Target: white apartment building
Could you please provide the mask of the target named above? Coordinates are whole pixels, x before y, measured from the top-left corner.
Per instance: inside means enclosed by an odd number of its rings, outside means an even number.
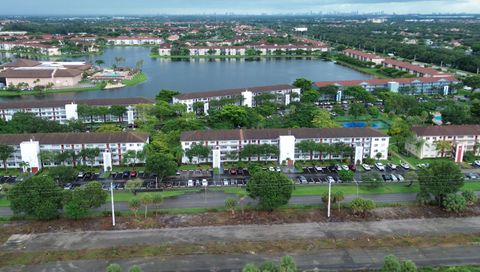
[[[106,38],[106,39],[109,44],[116,45],[159,45],[164,43],[164,41],[162,38],[150,37],[136,37],[118,36],[120,37],[110,38]]]
[[[362,51],[350,49],[347,49],[342,52],[347,56],[361,61],[367,62],[371,62],[377,65],[383,64],[385,60],[385,58],[374,54],[368,53]]]
[[[189,46],[190,56],[245,56],[246,50],[247,48],[243,46]]]
[[[49,120],[56,121],[63,124],[69,120],[76,120],[81,119],[85,122],[92,122],[97,123],[126,121],[130,124],[133,124],[137,116],[135,106],[139,104],[154,104],[154,101],[146,98],[136,97],[138,98],[124,98],[104,99],[80,100],[76,101],[72,100],[45,100],[23,101],[15,101],[7,103],[0,103],[0,118],[6,121],[10,121],[15,113],[20,112],[32,113],[36,116]],[[81,118],[78,113],[78,105],[86,105],[100,107],[110,107],[114,105],[126,106],[127,111],[119,121],[119,117],[108,114],[104,116],[93,116],[92,120],[88,117]]]
[[[325,52],[329,51],[327,46],[318,46],[298,45],[261,45],[252,47],[256,50],[260,51],[260,55],[274,55],[277,53],[275,52],[280,52],[284,53],[288,51],[293,52],[298,50],[302,50],[306,52]]]
[[[237,161],[239,153],[245,145],[255,145],[268,144],[278,146],[279,150],[279,156],[267,156],[253,157],[243,160],[256,161],[277,161],[278,163],[291,165],[298,160],[323,160],[342,159],[341,155],[326,154],[317,152],[309,153],[302,153],[295,145],[305,140],[312,140],[318,143],[333,144],[338,143],[342,143],[353,147],[354,159],[355,163],[361,163],[364,158],[377,158],[377,153],[381,154],[380,159],[385,160],[388,156],[389,137],[377,130],[370,128],[284,128],[280,129],[249,129],[227,130],[211,130],[182,132],[180,139],[182,148],[185,154],[188,149],[194,144],[207,146],[212,149],[212,154],[207,158],[193,158],[191,163],[188,157],[184,155],[182,159],[182,164],[214,162],[213,167],[219,167],[219,163]],[[231,154],[237,154],[237,156],[231,156]]]
[[[287,105],[294,101],[299,101],[300,97],[300,88],[287,84],[282,84],[280,85],[263,86],[255,87],[241,88],[212,91],[188,93],[178,95],[173,98],[173,103],[180,103],[186,105],[188,113],[193,111],[193,104],[196,102],[200,102],[204,103],[204,113],[207,113],[210,101],[231,98],[238,98],[237,105],[242,105],[248,107],[256,107],[255,96],[262,93],[268,93],[276,95],[276,102],[283,105]]]
[[[159,46],[159,56],[171,56],[171,50],[172,46],[169,44],[163,44]]]
[[[22,168],[22,163],[27,163],[29,168],[35,173],[44,166],[72,165],[83,164],[94,166],[104,166],[105,170],[113,165],[120,165],[123,154],[130,150],[141,151],[149,141],[149,135],[145,133],[121,132],[112,132],[108,133],[50,133],[28,134],[6,134],[0,135],[0,143],[14,147],[14,152],[8,159],[6,164],[7,168]],[[94,149],[96,148],[100,149],[100,155],[94,159],[88,158],[86,161],[79,157],[75,162],[70,159],[64,162],[50,163],[46,164],[41,162],[40,153],[44,151],[58,152],[73,151],[77,154],[83,149]]]
[[[480,140],[480,125],[443,125],[441,126],[415,127],[411,128],[416,137],[416,141],[412,141],[406,145],[406,149],[412,154],[421,159],[426,158],[450,157],[459,162],[463,161],[463,156],[466,151],[474,151],[474,146],[478,144]],[[439,141],[446,141],[451,142],[451,149],[444,150],[443,155],[441,151],[437,149],[436,144]],[[477,153],[480,151],[480,148]]]

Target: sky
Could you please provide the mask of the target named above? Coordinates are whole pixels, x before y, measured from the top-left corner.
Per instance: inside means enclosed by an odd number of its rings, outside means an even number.
[[[347,12],[358,11],[362,13],[379,12],[403,14],[408,13],[480,13],[480,0],[425,0],[421,1],[407,0],[286,0],[14,0],[0,0],[0,15],[145,15],[168,14],[210,14],[214,13],[221,14],[227,13],[244,14],[259,14],[263,13],[272,14],[319,12]]]

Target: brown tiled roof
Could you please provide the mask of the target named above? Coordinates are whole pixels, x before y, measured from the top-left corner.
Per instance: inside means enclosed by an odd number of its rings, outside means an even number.
[[[360,137],[358,138],[367,137],[387,137],[386,135],[377,130],[370,128],[282,128],[278,129],[262,129],[212,130],[195,131],[183,132],[181,135],[181,141],[195,141],[226,140],[241,140],[241,134],[243,134],[243,139],[247,140],[262,139],[276,139],[280,136],[293,135],[297,138],[301,139],[316,138],[341,138]]]
[[[76,69],[57,69],[55,72],[54,77],[75,77],[80,75],[84,72],[82,70]]]
[[[37,61],[26,59],[17,59],[13,62],[4,64],[0,66],[1,67],[32,67],[40,65],[41,63]]]
[[[22,142],[31,140],[38,141],[42,144],[90,144],[113,143],[141,143],[146,142],[149,137],[148,133],[120,132],[108,132],[104,133],[48,133],[26,134],[4,134],[0,135],[0,144],[16,145]]]
[[[361,56],[368,59],[384,59],[384,58],[374,54],[368,53],[362,51],[351,49],[347,49],[343,51],[347,53],[349,53],[355,55]]]
[[[0,78],[51,78],[54,70],[52,69],[7,69],[7,70],[0,72]]]
[[[457,136],[476,135],[480,135],[480,125],[443,125],[441,126],[415,127],[412,127],[412,131],[419,136]]]
[[[279,85],[264,86],[254,87],[238,88],[232,89],[228,89],[202,92],[186,93],[175,96],[175,98],[182,100],[193,99],[198,98],[209,97],[213,97],[233,95],[239,95],[243,92],[247,90],[255,93],[262,92],[267,92],[281,90],[293,89],[298,88],[288,84],[281,84]]]
[[[150,99],[141,97],[134,97],[132,98],[123,98],[101,99],[79,100],[44,100],[22,101],[13,101],[6,103],[0,103],[0,110],[5,109],[22,109],[41,108],[62,107],[66,105],[71,103],[84,104],[94,106],[100,106],[123,105],[150,104],[154,104],[154,101]]]

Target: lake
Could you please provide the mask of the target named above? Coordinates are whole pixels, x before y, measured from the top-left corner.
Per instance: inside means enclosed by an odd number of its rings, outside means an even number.
[[[118,65],[134,67],[137,60],[145,60],[142,68],[149,80],[141,84],[120,89],[92,91],[87,92],[43,95],[39,96],[28,96],[9,98],[0,98],[0,101],[7,101],[11,99],[33,100],[38,99],[87,99],[133,97],[154,97],[162,89],[168,89],[177,90],[184,93],[232,88],[248,87],[288,83],[291,84],[296,78],[303,77],[311,80],[318,81],[356,79],[368,79],[370,76],[330,62],[316,59],[263,59],[255,61],[249,61],[242,59],[195,59],[175,61],[169,59],[149,58],[150,48],[142,47],[108,47],[102,55],[68,58],[68,60],[85,60],[93,63],[98,59],[105,61],[105,65],[111,65],[115,63],[115,57],[124,57],[126,61]]]

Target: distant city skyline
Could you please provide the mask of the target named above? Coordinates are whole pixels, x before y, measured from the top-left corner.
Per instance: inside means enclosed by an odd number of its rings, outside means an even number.
[[[2,0],[0,12],[1,16],[10,15],[140,15],[173,14],[185,15],[190,14],[210,14],[214,13],[221,14],[229,13],[242,14],[275,14],[321,12],[325,13],[338,12],[346,12],[375,13],[384,12],[388,14],[395,13],[399,14],[418,13],[480,13],[480,0],[457,0],[453,1],[441,0],[425,0],[421,1],[409,0],[395,0],[391,1],[383,0],[240,0],[233,1],[219,0],[176,0],[172,1],[156,0],[82,0],[78,1],[58,0],[33,0],[11,1]]]

